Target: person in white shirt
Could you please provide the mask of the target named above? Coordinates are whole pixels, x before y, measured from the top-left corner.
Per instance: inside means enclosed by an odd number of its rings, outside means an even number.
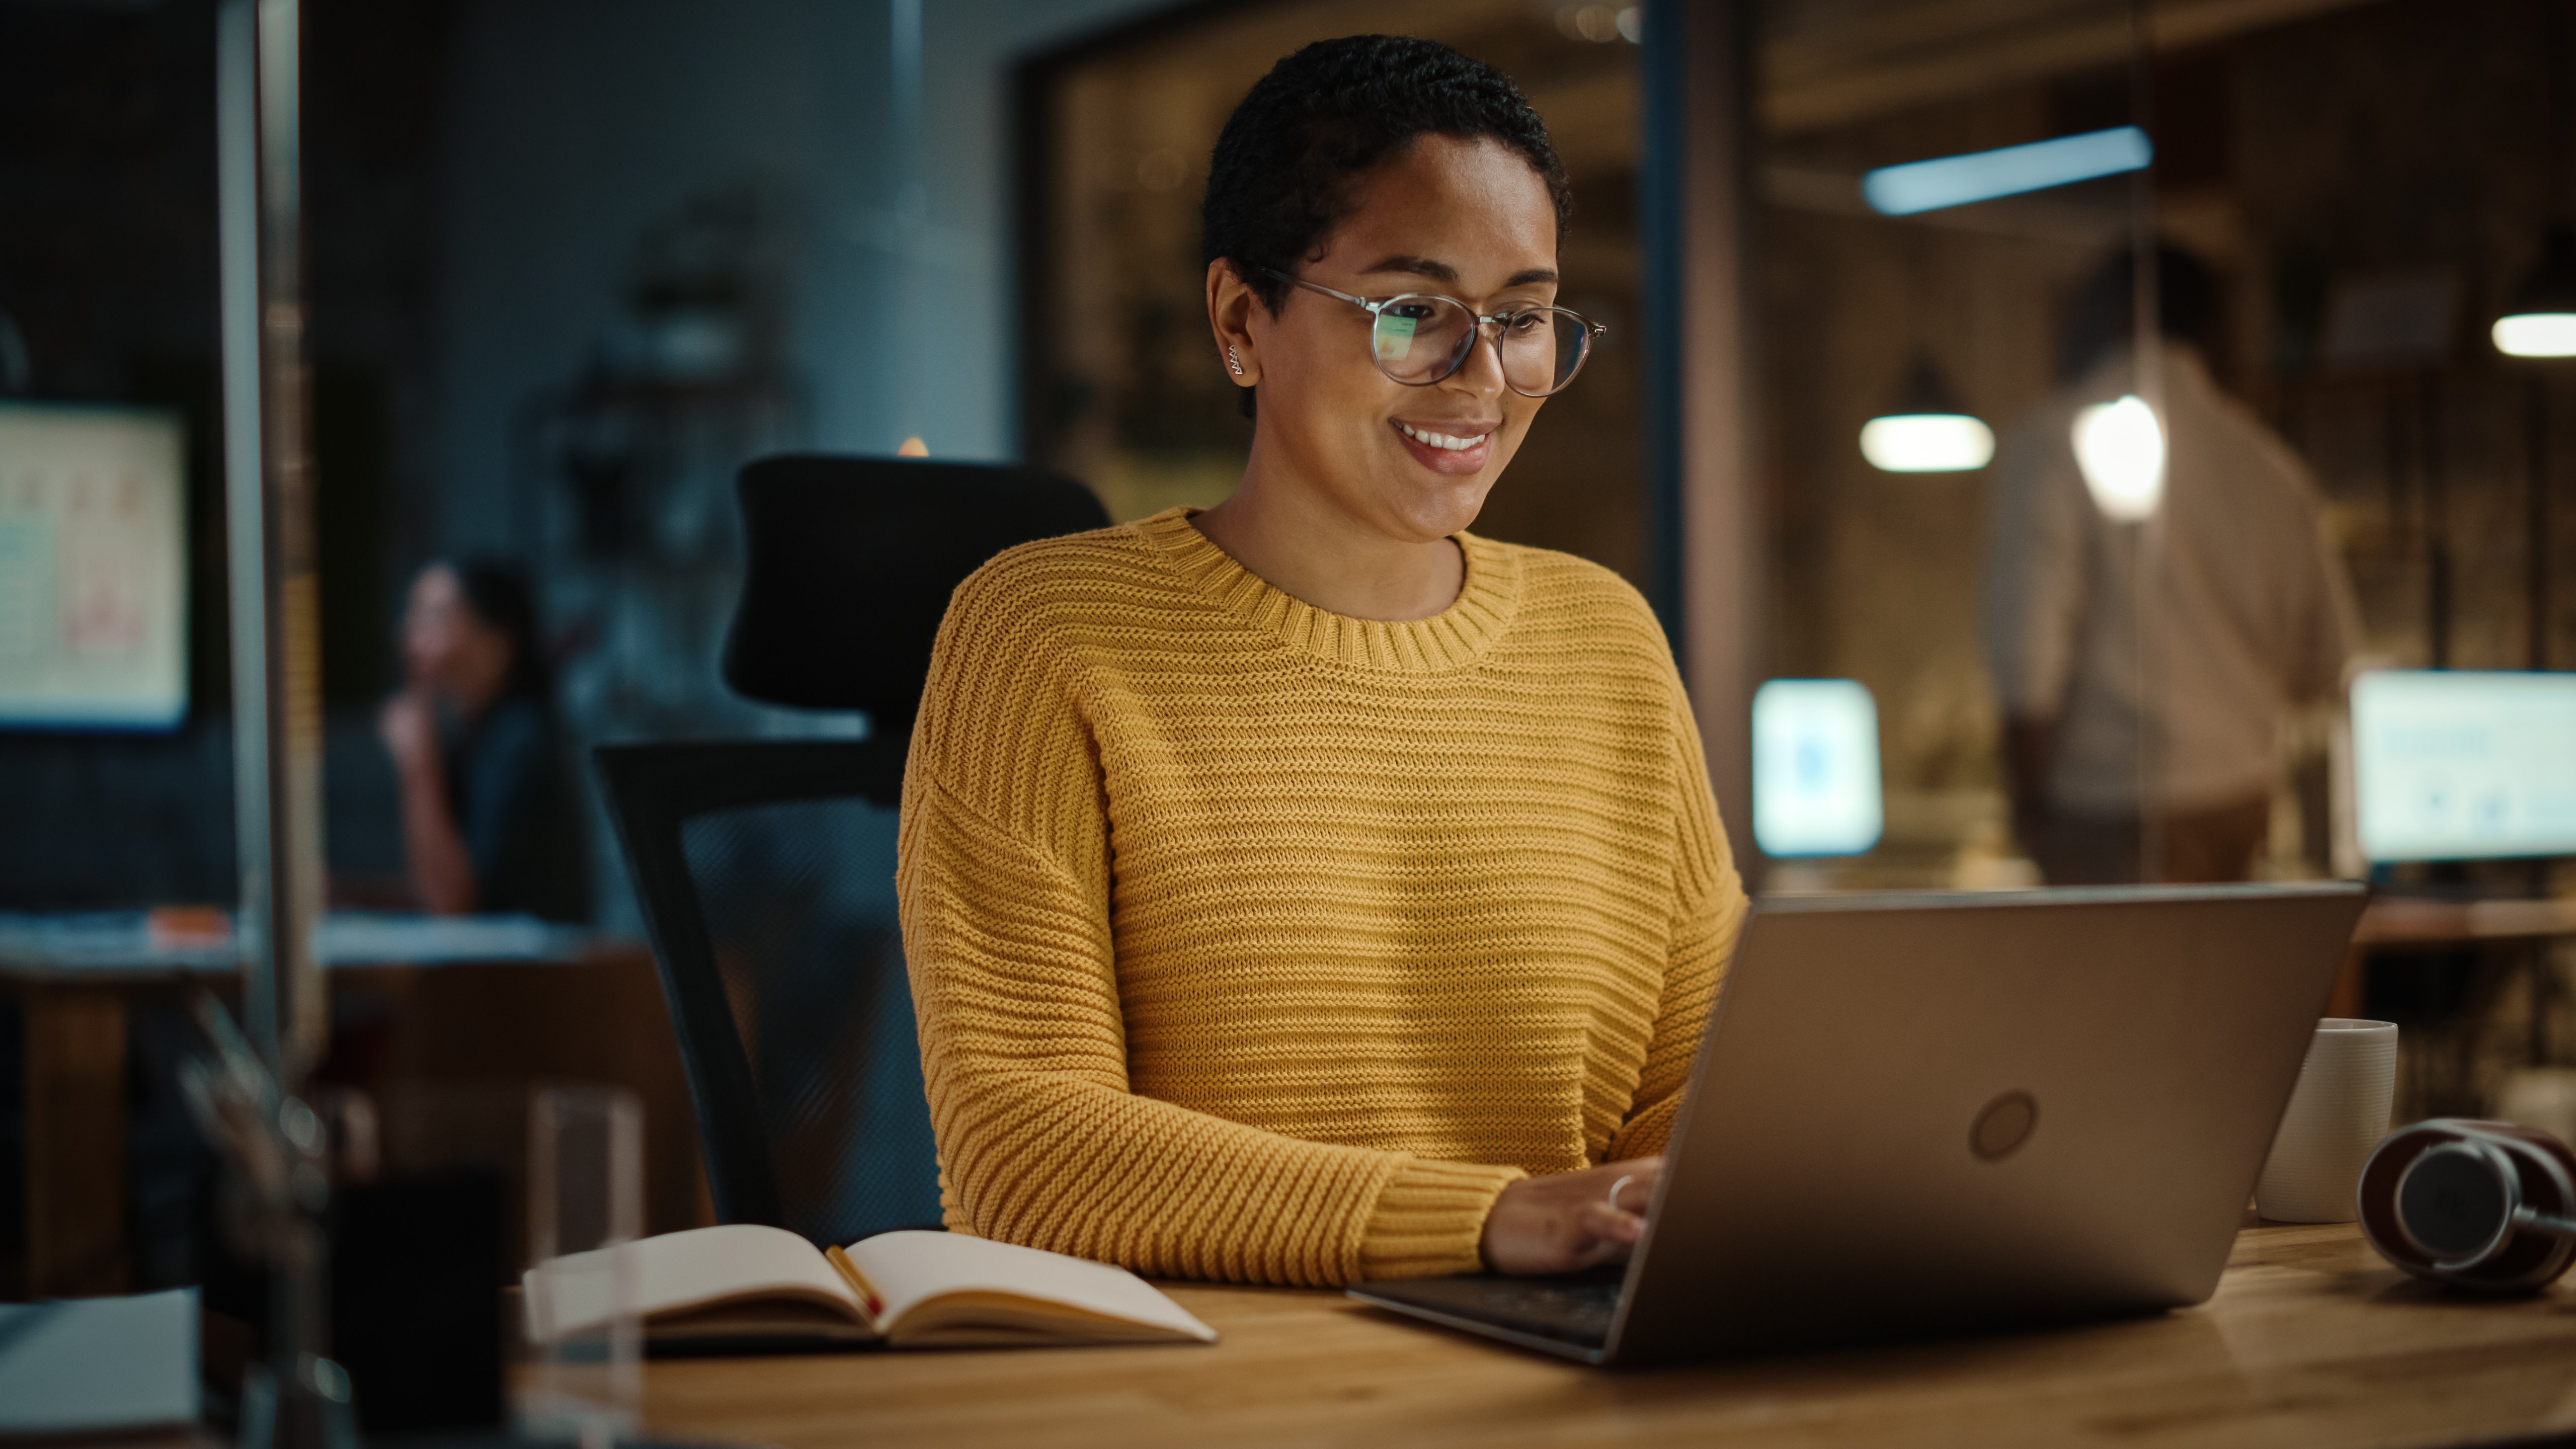
[[[1997,458],[1982,631],[2004,718],[2004,763],[2017,832],[2050,884],[2246,879],[2266,838],[2283,721],[2292,706],[2336,695],[2358,630],[2349,581],[2321,525],[2321,499],[2308,469],[2277,434],[2215,383],[2204,360],[2220,331],[2217,283],[2198,261],[2170,247],[2157,249],[2161,389],[2145,386],[2131,337],[2133,253],[2119,253],[2078,293],[2069,333],[2072,385],[2011,428]],[[2138,437],[2136,404],[2123,415],[2087,411],[2135,393],[2159,407],[2167,453],[2160,484]]]

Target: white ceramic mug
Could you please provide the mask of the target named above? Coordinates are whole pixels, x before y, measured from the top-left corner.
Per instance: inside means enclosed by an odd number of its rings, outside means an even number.
[[[2366,1161],[2389,1127],[2397,1060],[2398,1029],[2394,1023],[2328,1017],[2319,1021],[2256,1188],[2256,1211],[2267,1220],[2300,1223],[2348,1222],[2357,1219],[2356,1190]]]

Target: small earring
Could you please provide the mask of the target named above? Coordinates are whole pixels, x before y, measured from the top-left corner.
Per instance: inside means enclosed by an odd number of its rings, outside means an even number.
[[[1244,370],[1237,355],[1235,345],[1229,344],[1227,351],[1227,358],[1230,370],[1234,375],[1241,376]]]

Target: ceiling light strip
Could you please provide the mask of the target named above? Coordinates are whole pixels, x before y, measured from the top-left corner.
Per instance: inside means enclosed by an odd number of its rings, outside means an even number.
[[[1884,215],[1910,215],[2035,191],[2144,169],[2152,161],[2152,142],[2139,127],[2126,126],[2022,145],[1872,169],[1861,180],[1864,197],[1873,209]]]

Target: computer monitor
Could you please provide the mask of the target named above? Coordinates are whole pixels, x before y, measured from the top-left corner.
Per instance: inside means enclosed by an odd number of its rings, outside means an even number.
[[[164,730],[178,726],[187,712],[186,627],[187,568],[183,425],[174,414],[146,409],[0,402],[0,728]]]
[[[2351,687],[2355,801],[2360,846],[2375,863],[2576,854],[2576,673],[2393,670],[2364,673]]]
[[[1877,845],[1883,823],[1878,731],[1873,698],[1865,685],[1849,679],[1774,679],[1758,687],[1753,703],[1754,835],[1762,852],[1776,858],[1856,855]]]

